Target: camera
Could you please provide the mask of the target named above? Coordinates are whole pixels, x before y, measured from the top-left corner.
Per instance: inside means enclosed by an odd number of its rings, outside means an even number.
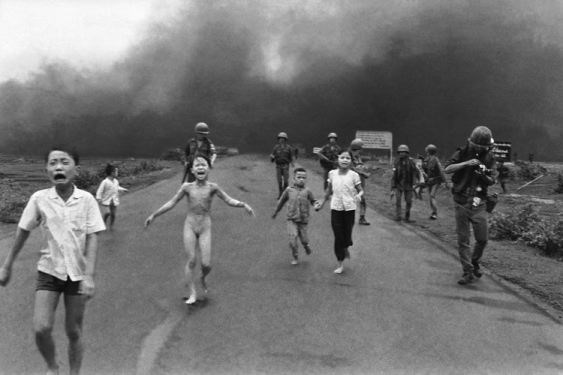
[[[482,163],[476,166],[475,165],[474,173],[475,173],[479,175],[485,175],[490,176],[493,170],[486,168],[486,166]]]

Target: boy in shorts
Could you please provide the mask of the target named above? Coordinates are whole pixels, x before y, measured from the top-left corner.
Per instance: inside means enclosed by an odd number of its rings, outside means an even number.
[[[272,217],[274,219],[285,204],[288,203],[287,214],[287,231],[289,238],[289,246],[293,257],[291,264],[298,265],[298,247],[297,238],[299,238],[304,248],[307,255],[311,255],[311,250],[307,233],[307,229],[309,217],[309,211],[310,205],[315,205],[317,201],[315,200],[312,192],[305,186],[307,177],[307,171],[303,168],[299,167],[294,170],[293,185],[286,188],[282,193]]]
[[[68,340],[69,374],[79,374],[84,351],[83,346],[82,327],[86,301],[94,295],[95,286],[94,280],[97,246],[97,233],[106,229],[95,198],[91,194],[74,186],[73,180],[78,173],[79,156],[74,152],[70,152],[61,147],[55,147],[46,155],[46,169],[47,175],[53,186],[49,189],[39,190],[32,195],[23,212],[18,225],[14,244],[0,269],[0,285],[5,286],[9,282],[14,261],[29,236],[31,229],[41,226],[46,240],[46,248],[41,250],[41,257],[38,263],[38,273],[33,321],[37,347],[47,364],[48,374],[57,374],[59,366],[52,334],[56,309],[60,295],[64,293],[65,315],[65,327]]]
[[[211,270],[210,262],[211,250],[211,203],[214,196],[218,197],[230,206],[235,207],[243,207],[249,215],[254,215],[252,208],[246,203],[236,200],[227,195],[217,184],[208,181],[209,163],[204,157],[199,156],[194,159],[192,171],[196,179],[194,182],[184,183],[172,198],[147,218],[145,222],[145,227],[149,226],[155,218],[170,210],[186,196],[188,208],[184,226],[183,237],[185,249],[188,259],[185,269],[186,281],[189,292],[189,296],[185,303],[191,305],[197,301],[197,294],[193,278],[193,274],[196,264],[196,247],[200,249],[201,277],[201,282],[204,292],[208,292],[205,279]]]

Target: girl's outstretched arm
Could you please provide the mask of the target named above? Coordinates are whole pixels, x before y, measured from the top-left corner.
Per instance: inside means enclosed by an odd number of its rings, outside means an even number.
[[[165,213],[173,208],[183,197],[186,193],[183,188],[183,185],[176,194],[167,202],[157,210],[148,217],[145,222],[145,227],[148,227],[152,222],[155,218]]]
[[[217,196],[230,206],[235,207],[244,207],[246,211],[249,215],[254,216],[254,212],[250,205],[244,202],[240,201],[237,200],[231,197],[227,194],[218,186],[216,186],[216,192]]]

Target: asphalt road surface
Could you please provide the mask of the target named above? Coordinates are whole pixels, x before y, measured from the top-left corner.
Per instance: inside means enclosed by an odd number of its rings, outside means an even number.
[[[458,286],[460,267],[452,249],[368,210],[371,226],[355,226],[351,259],[342,275],[332,274],[335,267],[328,204],[320,213],[313,212],[309,230],[313,255],[301,253],[300,264],[293,267],[286,239],[284,210],[275,221],[271,219],[277,193],[273,165],[257,158],[243,156],[220,160],[209,179],[219,183],[229,195],[252,204],[257,217],[248,217],[242,208],[231,208],[216,198],[213,207],[213,236],[212,271],[208,279],[210,291],[208,300],[189,307],[181,300],[186,294],[183,279],[185,260],[181,239],[185,206],[183,201],[172,211],[156,219],[148,230],[142,229],[146,216],[172,196],[179,186],[180,175],[122,197],[114,232],[100,235],[96,297],[88,304],[85,321],[86,352],[83,367],[84,374],[470,374],[563,374],[563,326],[537,306],[487,275],[469,287]],[[31,326],[36,262],[38,257],[39,233],[34,233],[15,264],[12,282],[0,291],[0,374],[43,374],[44,364],[36,349]],[[55,334],[63,374],[68,372],[62,303],[58,311]],[[308,185],[318,197],[321,193],[321,179],[310,173]],[[12,242],[10,238],[0,240],[2,259]]]

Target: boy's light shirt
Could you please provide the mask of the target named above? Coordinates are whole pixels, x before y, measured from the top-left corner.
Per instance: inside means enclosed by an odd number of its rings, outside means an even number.
[[[40,225],[48,246],[40,251],[41,257],[38,263],[38,270],[65,281],[68,275],[72,281],[79,281],[84,278],[86,265],[84,253],[86,244],[86,235],[102,231],[106,229],[96,201],[90,193],[75,187],[73,193],[65,203],[53,187],[35,192],[31,197],[22,214],[18,226],[28,232]]]
[[[97,190],[96,195],[96,199],[101,200],[101,205],[110,205],[112,199],[115,206],[119,205],[119,192],[126,190],[119,186],[118,180],[114,177],[113,181],[106,177],[102,182]]]
[[[340,175],[338,169],[330,170],[328,179],[332,186],[332,196],[330,206],[331,210],[344,211],[356,210],[356,202],[355,197],[357,194],[356,186],[361,184],[359,174],[349,169],[346,174]]]

